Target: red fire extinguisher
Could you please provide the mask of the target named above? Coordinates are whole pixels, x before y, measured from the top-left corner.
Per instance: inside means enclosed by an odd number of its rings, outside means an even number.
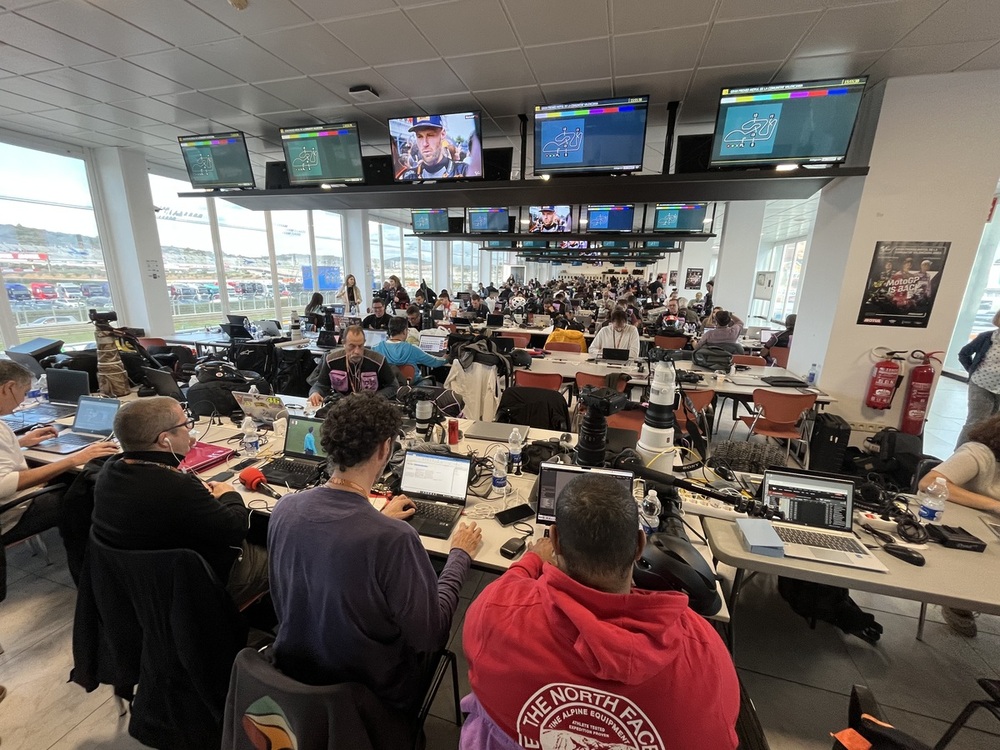
[[[930,394],[936,373],[934,367],[929,363],[932,359],[940,364],[941,360],[934,355],[944,353],[939,351],[926,353],[920,350],[914,350],[910,355],[912,359],[922,361],[919,365],[912,368],[910,372],[905,396],[902,421],[900,428],[902,432],[917,435],[922,433],[927,411]]]
[[[869,379],[865,397],[865,405],[873,409],[886,410],[890,408],[892,401],[901,379],[901,364],[903,351],[891,351],[880,347],[873,351],[884,358],[874,365]]]

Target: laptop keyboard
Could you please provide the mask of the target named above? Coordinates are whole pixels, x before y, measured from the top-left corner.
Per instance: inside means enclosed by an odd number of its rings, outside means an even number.
[[[58,436],[58,442],[63,445],[76,445],[83,446],[88,445],[93,442],[95,442],[93,438],[69,433],[65,433]]]
[[[299,474],[305,476],[310,476],[316,472],[316,467],[314,466],[286,459],[274,459],[263,469],[267,472],[290,474]]]
[[[455,513],[455,509],[452,507],[415,500],[414,503],[416,508],[415,515],[435,521],[448,522],[454,518]]]
[[[780,526],[774,526],[775,530],[782,541],[791,544],[798,544],[835,550],[856,554],[864,554],[866,550],[855,540],[845,536],[825,534],[803,529],[796,529]]]

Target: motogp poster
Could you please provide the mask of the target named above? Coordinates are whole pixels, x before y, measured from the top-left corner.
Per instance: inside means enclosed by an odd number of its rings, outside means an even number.
[[[684,286],[685,290],[697,290],[701,289],[704,272],[703,268],[686,268],[685,281]]]
[[[670,270],[668,278],[668,286],[673,287],[677,287],[678,275],[678,270]]]
[[[926,328],[928,323],[951,242],[909,242],[881,241],[876,243],[873,259],[857,322],[859,325],[900,326]]]

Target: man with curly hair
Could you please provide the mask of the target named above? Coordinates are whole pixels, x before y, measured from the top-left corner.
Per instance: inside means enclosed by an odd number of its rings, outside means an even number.
[[[295,679],[315,686],[355,681],[365,685],[390,706],[413,718],[427,685],[433,655],[446,643],[460,590],[482,536],[478,525],[461,523],[451,538],[451,550],[440,576],[436,576],[416,530],[404,521],[415,512],[413,501],[399,494],[379,513],[367,500],[373,484],[385,467],[401,425],[400,411],[373,393],[355,393],[331,405],[321,429],[321,445],[327,453],[331,480],[322,487],[285,496],[273,511],[267,536],[271,567],[271,592],[279,622],[274,651],[278,668]]]

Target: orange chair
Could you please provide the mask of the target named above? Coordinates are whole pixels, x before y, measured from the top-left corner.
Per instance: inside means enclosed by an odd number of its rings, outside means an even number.
[[[162,347],[167,346],[166,342],[163,338],[153,337],[139,337],[138,340],[141,346],[147,349],[152,346],[160,346]]]
[[[706,417],[706,409],[714,402],[716,395],[715,391],[711,389],[685,389],[684,393],[690,400],[694,408],[694,415],[696,419],[700,419],[707,438],[711,439],[712,429],[712,419]],[[677,427],[681,432],[685,431],[690,412],[681,405],[673,411]]]
[[[645,418],[645,409],[633,409],[635,410],[622,411],[607,417],[607,424],[609,428],[626,429],[634,431],[638,433],[641,432]]]
[[[739,418],[749,429],[748,440],[752,435],[757,434],[777,439],[782,438],[787,439],[786,452],[786,465],[790,454],[791,441],[796,440],[804,442],[806,447],[805,458],[805,466],[809,461],[809,448],[808,441],[804,439],[799,424],[803,414],[814,406],[816,399],[816,393],[794,393],[758,388],[753,391],[753,402],[756,408],[754,416]],[[734,423],[730,436],[730,440],[736,427]]]
[[[663,335],[659,336],[654,336],[654,345],[662,349],[683,349],[689,340],[684,336],[668,336]]]
[[[515,386],[542,388],[557,391],[561,389],[563,382],[562,376],[557,373],[533,373],[527,370],[516,370],[514,374]]]
[[[515,348],[528,348],[531,338],[530,334],[505,333],[504,337],[513,339]]]
[[[415,368],[413,365],[405,364],[397,365],[400,374],[404,379],[406,384],[409,385],[413,383],[415,378]]]
[[[790,347],[775,347],[770,350],[770,355],[774,362],[774,366],[785,368],[787,368],[790,351]]]
[[[566,352],[581,353],[580,346],[571,342],[554,342],[547,342],[544,347],[545,351],[556,352],[554,351]]]
[[[766,361],[763,357],[750,355],[742,355],[734,354],[732,358],[734,365],[755,366],[760,366],[762,367],[767,365]]]

